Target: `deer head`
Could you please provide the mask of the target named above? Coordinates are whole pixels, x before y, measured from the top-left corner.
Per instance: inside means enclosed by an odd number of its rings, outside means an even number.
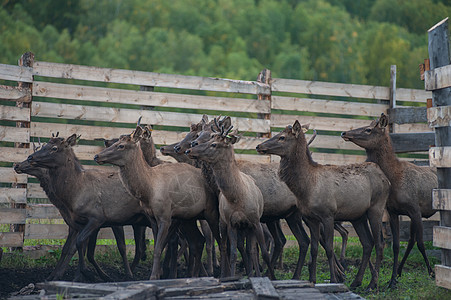
[[[137,151],[140,146],[139,142],[142,140],[144,131],[142,127],[138,125],[134,131],[129,135],[122,135],[117,142],[102,151],[94,156],[94,160],[99,164],[110,163],[119,166],[124,166],[129,158],[133,156],[135,151]]]
[[[312,142],[316,136],[316,132],[311,140],[307,143],[304,133],[308,131],[310,124],[301,125],[297,119],[294,124],[288,126],[282,131],[273,137],[257,146],[256,149],[260,154],[272,154],[282,156],[284,156],[295,151],[295,147],[298,142],[305,143],[306,146]]]
[[[211,138],[223,128],[229,128],[232,126],[231,123],[231,118],[227,116],[222,119],[219,118],[221,117],[216,118],[208,123],[204,124],[201,131],[197,134],[196,138],[192,140],[190,147],[195,147],[196,145],[204,143],[211,139]]]
[[[77,142],[80,136],[74,134],[66,139],[58,137],[52,137],[47,144],[41,147],[41,149],[35,152],[28,157],[27,160],[30,164],[39,166],[47,168],[52,168],[63,164],[69,159],[76,159],[74,154],[72,148]]]
[[[351,141],[357,145],[366,149],[375,149],[381,147],[379,146],[386,143],[386,141],[388,132],[387,128],[388,122],[388,117],[382,113],[380,118],[376,120],[373,120],[369,126],[366,126],[352,130],[342,132],[341,137],[347,141]]]
[[[189,132],[185,137],[183,140],[178,143],[175,144],[174,149],[175,153],[184,153],[187,149],[191,147],[190,145],[192,141],[198,137],[198,135],[202,130],[203,126],[208,123],[208,116],[204,114],[200,122],[196,124],[192,124]]]
[[[221,126],[221,130],[218,132],[212,131],[214,132],[210,139],[204,143],[198,144],[184,152],[191,158],[196,158],[207,162],[212,163],[223,157],[227,157],[227,152],[233,153],[233,144],[239,141],[240,137],[235,132],[231,133],[233,126],[231,126],[227,129],[224,129],[224,126]]]

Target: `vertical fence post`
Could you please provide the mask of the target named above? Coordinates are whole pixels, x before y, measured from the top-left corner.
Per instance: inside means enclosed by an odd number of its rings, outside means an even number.
[[[34,62],[34,54],[31,52],[25,52],[18,61],[18,65],[24,67],[32,67]],[[25,232],[25,224],[11,224],[10,228],[12,232]],[[28,143],[15,143],[15,148],[30,148],[30,136],[28,136]],[[27,89],[32,89],[32,83],[22,82],[18,82],[18,86]],[[31,101],[29,102],[16,102],[16,107],[24,107],[31,108]],[[16,122],[16,127],[25,128],[30,128],[30,122]],[[26,204],[20,204],[12,203],[11,206],[13,208],[22,209],[26,209]],[[23,184],[15,183],[12,187],[19,188],[27,188],[27,184]],[[18,247],[17,248],[13,248],[10,250],[22,250],[22,247]],[[30,118],[31,121],[31,115]]]
[[[264,69],[258,74],[257,78],[257,82],[266,84],[270,86],[271,84],[271,71],[268,69]],[[259,119],[271,120],[271,113],[267,114],[263,113],[259,113],[257,117]],[[258,100],[271,100],[271,87],[270,90],[270,95],[266,95],[258,94]],[[256,135],[259,137],[271,138],[271,130],[267,133],[260,133]]]
[[[448,19],[445,19],[433,27],[428,32],[428,47],[431,70],[451,64],[450,63],[450,55],[448,29]],[[435,145],[438,147],[451,146],[451,126],[444,127],[435,127]],[[447,106],[451,105],[451,87],[432,91],[433,101],[433,106]],[[451,168],[437,168],[438,182],[438,189],[451,189]],[[440,226],[451,227],[451,211],[444,211],[440,211]],[[442,249],[442,264],[451,268],[451,250],[447,249]]]
[[[391,109],[397,108],[396,107],[396,78],[397,66],[395,65],[391,65],[390,72],[390,79],[389,98],[390,104],[389,102],[390,108]],[[390,133],[395,133],[394,124],[390,122],[390,128],[389,126]]]

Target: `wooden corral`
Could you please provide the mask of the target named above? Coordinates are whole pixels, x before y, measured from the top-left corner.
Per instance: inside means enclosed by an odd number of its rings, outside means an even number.
[[[270,281],[267,277],[256,277],[247,279],[229,278],[224,280],[208,277],[203,278],[177,279],[143,281],[88,284],[73,282],[55,281],[40,283],[36,286],[40,293],[35,295],[23,296],[18,295],[9,299],[25,300],[40,299],[58,299],[57,295],[62,296],[66,299],[78,298],[83,299],[207,299],[327,299],[346,299],[350,300],[363,298],[349,291],[345,284],[314,284],[307,281],[289,280]],[[35,287],[30,287],[33,291]]]
[[[114,138],[130,132],[141,115],[142,123],[154,125],[153,138],[158,147],[181,140],[191,123],[197,123],[205,112],[211,117],[219,114],[232,116],[232,122],[244,136],[236,146],[238,159],[268,161],[276,158],[256,154],[254,147],[274,132],[298,119],[319,132],[312,146],[313,158],[320,163],[345,164],[364,161],[366,157],[362,149],[340,138],[340,132],[367,125],[368,121],[390,110],[393,123],[393,138],[397,152],[428,151],[431,133],[426,121],[426,99],[432,98],[430,91],[396,88],[396,74],[392,72],[392,85],[388,87],[273,78],[268,70],[256,81],[247,81],[124,70],[36,61],[25,55],[20,66],[0,65],[0,134],[0,223],[22,225],[13,232],[0,232],[0,247],[22,247],[25,239],[64,239],[67,234],[67,227],[62,221],[58,212],[48,201],[38,182],[30,176],[15,173],[11,164],[25,160],[32,151],[31,143],[46,140],[59,131],[59,136],[66,137],[74,133],[81,135],[80,143],[75,148],[76,154],[87,168],[114,168],[110,166],[96,166],[92,157],[102,149],[102,142],[97,140]],[[101,229],[100,238],[112,238],[110,229]],[[126,229],[126,238],[132,238],[131,229]],[[427,161],[425,154],[420,160]],[[414,158],[402,157],[409,160]]]
[[[434,227],[434,235],[433,242],[434,246],[442,248],[442,265],[436,265],[436,284],[451,290],[451,98],[450,94],[451,90],[451,62],[449,56],[449,39],[448,18],[442,21],[430,29],[428,33],[429,39],[428,45],[430,65],[431,70],[425,71],[425,89],[432,92],[433,107],[429,108],[427,112],[428,121],[429,125],[435,129],[435,135],[436,145],[429,150],[429,158],[431,166],[437,167],[438,183],[438,189],[433,189],[433,208],[440,210],[440,226]]]

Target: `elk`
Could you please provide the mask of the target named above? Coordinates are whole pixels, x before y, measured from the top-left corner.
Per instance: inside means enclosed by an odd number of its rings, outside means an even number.
[[[416,242],[419,249],[425,261],[428,272],[431,276],[434,274],[427,257],[423,239],[423,228],[422,217],[428,218],[434,214],[437,210],[432,209],[432,189],[438,187],[438,181],[435,168],[417,166],[409,162],[399,160],[396,156],[389,136],[388,123],[388,118],[383,112],[379,119],[372,121],[370,125],[352,130],[344,132],[341,135],[344,140],[352,142],[366,150],[367,156],[367,161],[377,163],[390,181],[392,186],[391,192],[387,204],[387,209],[390,219],[390,223],[393,239],[393,246],[394,258],[392,275],[389,286],[394,287],[397,282],[396,276],[401,276],[403,266],[411,250]],[[407,215],[411,218],[410,237],[406,251],[398,267],[399,243],[399,215]]]
[[[387,178],[379,167],[374,163],[365,163],[341,166],[321,165],[313,161],[301,124],[296,120],[293,126],[288,126],[282,131],[270,139],[257,146],[257,151],[262,154],[274,154],[280,156],[279,176],[297,197],[298,208],[310,229],[311,237],[311,254],[312,262],[309,268],[309,281],[316,282],[316,263],[321,223],[324,229],[325,248],[329,264],[331,282],[337,282],[335,270],[333,247],[333,239],[334,221],[350,221],[353,225],[363,246],[363,252],[362,261],[356,277],[350,286],[355,287],[361,285],[364,272],[369,261],[373,245],[376,247],[376,261],[375,268],[372,272],[372,278],[368,288],[372,289],[377,287],[379,269],[382,258],[383,245],[380,238],[383,211],[389,194],[390,184]],[[370,220],[371,232],[366,221]]]
[[[166,164],[150,167],[145,161],[140,145],[142,139],[143,129],[138,125],[133,134],[121,137],[115,144],[99,153],[93,159],[100,164],[109,163],[119,166],[121,180],[130,192],[139,200],[146,211],[146,215],[156,221],[158,230],[155,243],[151,279],[158,279],[160,275],[160,260],[162,250],[167,241],[168,235],[176,228],[171,220],[192,220],[205,218],[209,224],[217,241],[220,242],[219,230],[218,226],[219,220],[217,203],[210,189],[203,178],[199,170],[187,164],[180,163]],[[198,228],[194,225],[193,230]]]
[[[275,243],[274,251],[271,260],[274,265],[279,255],[281,256],[285,242],[285,238],[280,227],[280,219],[285,218],[298,243],[300,252],[296,269],[293,275],[293,279],[299,279],[309,244],[310,240],[302,224],[302,220],[297,209],[297,202],[296,197],[282,180],[278,177],[278,169],[279,165],[276,163],[258,163],[241,161],[237,161],[238,168],[244,173],[252,177],[261,191],[263,196],[264,202],[263,214],[261,220],[267,224],[274,239]],[[191,131],[179,144],[179,149],[183,150],[196,145],[210,140],[216,129],[218,130],[223,126],[231,126],[231,121],[228,116],[219,121],[206,122],[209,121],[204,117],[202,121],[198,125],[193,127]],[[202,167],[204,175],[211,178],[206,181],[216,185],[212,171],[208,164],[203,163]],[[342,281],[344,274],[342,265],[337,262],[337,275]],[[339,223],[335,223],[336,228],[340,229],[342,228],[341,232],[345,234],[343,240],[345,242],[347,237],[346,231]],[[345,244],[344,243],[342,249],[342,256],[344,259]],[[316,136],[316,132],[308,143],[312,143]],[[190,142],[189,138],[196,138]],[[324,244],[322,238],[320,243]]]
[[[78,271],[85,276],[90,277],[84,259],[84,246],[89,237],[97,233],[100,228],[121,225],[150,225],[143,214],[144,212],[140,206],[138,200],[130,195],[121,182],[117,172],[90,169],[85,170],[76,157],[72,149],[78,137],[74,134],[66,139],[54,137],[39,150],[29,156],[26,161],[32,166],[42,168],[48,171],[50,187],[49,198],[58,200],[61,204],[55,203],[70,227],[76,228],[77,232],[75,242],[79,257]],[[135,236],[137,253],[142,247],[139,243],[140,239]],[[124,250],[124,264],[129,265]]]
[[[233,126],[230,126],[226,131],[223,126],[221,132],[205,143],[196,146],[189,149],[185,152],[189,157],[199,159],[206,162],[211,166],[215,180],[220,191],[219,199],[220,221],[221,232],[223,239],[221,249],[221,257],[226,258],[226,241],[225,236],[228,237],[230,245],[230,267],[225,267],[225,259],[221,259],[221,267],[223,275],[226,269],[230,271],[230,275],[234,277],[236,264],[237,234],[237,230],[245,231],[251,248],[251,255],[257,276],[260,276],[260,271],[258,267],[257,254],[254,239],[258,241],[263,258],[268,267],[269,274],[271,278],[275,278],[269,254],[267,251],[260,219],[263,213],[263,195],[253,179],[239,170],[234,155],[233,144],[238,141],[238,137],[229,133]]]

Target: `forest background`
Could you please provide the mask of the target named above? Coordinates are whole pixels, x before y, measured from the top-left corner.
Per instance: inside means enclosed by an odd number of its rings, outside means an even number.
[[[451,2],[446,0],[213,0],[95,0],[24,0],[18,1],[0,0],[0,63],[16,64],[19,57],[28,50],[34,52],[37,60],[157,72],[248,80],[255,80],[258,73],[264,68],[271,69],[273,77],[388,86],[390,65],[397,64],[397,83],[399,87],[424,89],[420,80],[418,66],[427,56],[427,30],[436,23],[451,14]]]

